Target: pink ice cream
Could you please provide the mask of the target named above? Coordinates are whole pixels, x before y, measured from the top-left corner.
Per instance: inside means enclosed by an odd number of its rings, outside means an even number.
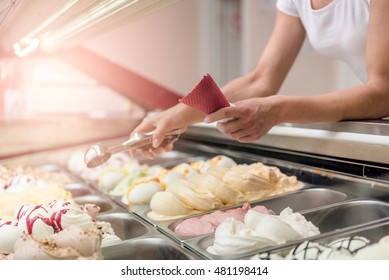
[[[249,203],[246,203],[240,208],[231,209],[226,211],[222,211],[218,210],[212,213],[197,217],[190,218],[185,220],[179,224],[174,228],[174,232],[178,235],[183,237],[196,236],[204,235],[213,233],[218,225],[224,221],[227,217],[232,217],[239,221],[243,222],[245,216],[248,210],[253,210],[265,214],[276,214],[272,211],[263,206],[256,206],[252,208]]]

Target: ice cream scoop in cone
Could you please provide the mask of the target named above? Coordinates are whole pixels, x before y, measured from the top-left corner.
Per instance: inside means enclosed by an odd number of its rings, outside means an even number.
[[[212,113],[224,107],[231,106],[227,100],[222,92],[215,82],[209,74],[206,74],[203,78],[196,86],[193,90],[181,99],[178,101],[188,106],[205,113],[208,114]]]

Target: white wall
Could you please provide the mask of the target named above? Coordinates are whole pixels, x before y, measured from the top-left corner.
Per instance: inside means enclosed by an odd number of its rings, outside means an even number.
[[[335,85],[335,79],[332,74],[335,70],[335,66],[334,62],[319,56],[312,51],[309,47],[305,46],[299,55],[280,91],[281,94],[292,95],[313,95],[334,89]],[[243,42],[244,48],[242,56],[242,68],[244,73],[247,73],[255,67],[261,54],[265,47],[266,43],[272,32],[276,12],[275,1],[257,0],[245,0],[243,3],[243,28],[244,32],[243,37]],[[320,65],[319,68],[314,66]]]
[[[219,64],[215,58],[220,48],[212,37],[218,29],[216,20],[212,20],[219,16],[214,10],[215,3],[208,0],[182,0],[176,4],[105,34],[85,42],[83,46],[115,62],[183,95],[192,89],[206,72],[213,72],[218,83],[219,75],[214,64]],[[354,75],[347,67],[340,63],[318,55],[306,43],[281,89],[281,94],[292,95],[315,95],[358,83]],[[241,64],[235,66],[241,69],[242,74],[247,73],[254,68],[272,31],[276,11],[275,0],[242,0],[242,42]]]
[[[11,117],[26,117],[34,115],[45,114],[122,114],[141,110],[127,99],[110,89],[99,84],[88,76],[58,59],[54,58],[31,58],[23,61],[23,66],[22,70],[19,74],[23,82],[21,86],[16,89],[10,90],[6,90],[4,98],[5,115]]]
[[[202,77],[200,62],[200,4],[198,0],[183,0],[167,8],[130,23],[124,26],[92,39],[83,44],[83,46],[118,64],[136,72],[158,83],[183,95],[189,92],[197,83]]]

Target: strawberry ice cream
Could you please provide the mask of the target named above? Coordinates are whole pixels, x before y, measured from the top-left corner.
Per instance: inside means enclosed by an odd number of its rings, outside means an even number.
[[[249,203],[245,203],[241,208],[237,208],[224,211],[217,210],[217,211],[202,216],[186,219],[175,227],[174,231],[177,235],[185,237],[192,236],[198,236],[213,233],[218,225],[224,221],[227,217],[232,217],[239,221],[243,222],[245,216],[248,210],[253,210],[265,214],[276,214],[271,210],[269,210],[263,206],[256,206],[252,209]]]

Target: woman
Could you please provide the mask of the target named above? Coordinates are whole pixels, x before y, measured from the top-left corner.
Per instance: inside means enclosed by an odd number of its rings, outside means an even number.
[[[243,143],[255,141],[264,135],[275,125],[286,122],[295,123],[331,122],[360,119],[374,119],[389,116],[389,16],[389,1],[385,0],[277,0],[277,12],[275,26],[269,41],[255,69],[249,74],[231,81],[221,88],[227,99],[236,106],[221,109],[207,116],[182,104],[177,105],[156,115],[145,118],[134,132],[155,130],[153,146],[158,147],[167,131],[178,129],[185,131],[188,125],[203,121],[210,123],[216,122],[219,130],[233,139]],[[342,60],[348,63],[363,83],[357,86],[343,89],[318,96],[286,96],[276,95],[300,50],[306,35],[314,48],[320,53],[330,57]],[[151,151],[142,151],[146,156],[151,157],[156,153],[173,149],[171,145]],[[226,118],[233,118],[227,122],[218,122]]]

